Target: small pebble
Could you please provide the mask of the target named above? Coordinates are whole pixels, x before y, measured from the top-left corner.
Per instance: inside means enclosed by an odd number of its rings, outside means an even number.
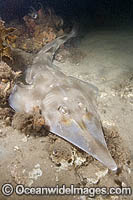
[[[29,139],[25,136],[22,140],[23,142],[27,142],[28,140]]]
[[[18,146],[14,146],[14,151],[16,151],[20,150]]]

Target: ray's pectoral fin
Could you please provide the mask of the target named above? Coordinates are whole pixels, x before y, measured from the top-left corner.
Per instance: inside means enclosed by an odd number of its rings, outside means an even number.
[[[33,106],[33,102],[31,92],[31,87],[32,87],[31,85],[27,85],[19,84],[20,85],[15,85],[13,89],[11,95],[10,93],[9,102],[10,106],[17,112],[30,112],[28,111],[32,110]]]

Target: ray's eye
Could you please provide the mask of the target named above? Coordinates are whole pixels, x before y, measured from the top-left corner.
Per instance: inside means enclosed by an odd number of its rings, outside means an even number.
[[[69,112],[67,108],[68,107],[60,106],[59,105],[58,110],[61,114],[68,114]]]

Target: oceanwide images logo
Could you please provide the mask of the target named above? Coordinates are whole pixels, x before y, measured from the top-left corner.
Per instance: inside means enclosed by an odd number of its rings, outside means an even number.
[[[10,196],[14,193],[14,189],[12,185],[9,183],[2,185],[1,190],[1,191],[4,196]]]
[[[115,188],[113,187],[107,189],[106,187],[89,187],[91,188],[85,187],[75,187],[73,184],[68,187],[64,184],[60,187],[58,184],[56,187],[25,187],[25,186],[20,184],[13,187],[12,184],[7,183],[3,185],[2,184],[1,191],[4,196],[10,196],[14,193],[16,193],[16,195],[40,195],[62,195],[86,195],[90,197],[94,197],[97,195],[131,195],[132,193],[131,188],[129,187],[120,188],[120,187]]]

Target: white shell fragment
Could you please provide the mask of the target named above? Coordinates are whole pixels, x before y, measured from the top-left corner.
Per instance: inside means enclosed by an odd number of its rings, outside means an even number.
[[[15,111],[20,112],[31,112],[35,106],[39,106],[45,119],[46,124],[50,127],[50,131],[68,141],[81,149],[91,155],[102,163],[110,169],[113,170],[117,170],[117,167],[108,150],[104,137],[99,117],[96,110],[94,101],[97,90],[94,86],[88,83],[84,82],[72,77],[67,76],[61,72],[54,66],[52,62],[55,52],[59,47],[62,44],[75,35],[75,33],[73,30],[70,34],[63,36],[59,37],[49,44],[44,47],[36,56],[34,59],[33,64],[26,72],[26,79],[27,85],[20,84],[15,86],[10,96],[9,101],[10,105]]]

